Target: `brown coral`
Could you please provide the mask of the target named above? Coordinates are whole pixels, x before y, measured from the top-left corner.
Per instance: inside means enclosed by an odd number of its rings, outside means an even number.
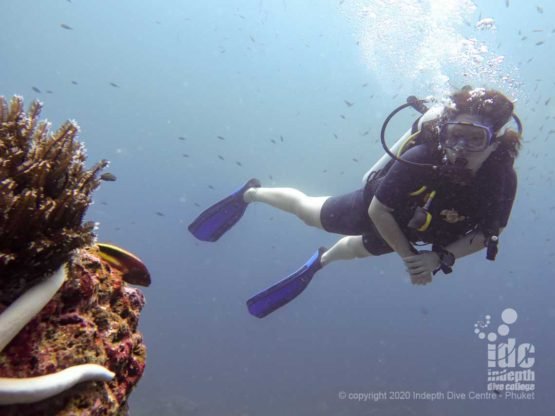
[[[103,160],[87,171],[84,164],[86,158],[83,145],[77,141],[79,126],[73,121],[67,121],[54,133],[49,132],[49,122],[38,119],[42,106],[39,101],[32,102],[26,114],[23,108],[23,99],[15,95],[8,104],[4,97],[0,97],[0,301],[8,301],[44,274],[52,272],[69,260],[72,250],[92,244],[94,223],[82,223],[86,210],[91,202],[91,193],[99,184],[98,174],[108,163]]]

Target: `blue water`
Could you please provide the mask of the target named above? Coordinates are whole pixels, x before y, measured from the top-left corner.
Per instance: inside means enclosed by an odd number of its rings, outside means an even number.
[[[555,6],[511,0],[477,1],[476,11],[444,10],[439,6],[464,3],[449,1],[215,1],[35,1],[4,2],[0,16],[0,95],[23,94],[27,103],[37,97],[46,103],[43,114],[56,126],[69,117],[79,121],[91,164],[105,157],[118,180],[97,190],[87,218],[100,222],[98,240],[113,242],[138,254],[150,268],[154,284],[144,290],[147,300],[139,325],[148,348],[148,367],[129,404],[134,415],[470,415],[554,415],[555,362],[554,249],[551,234],[555,204],[552,135],[555,128],[553,67]],[[411,285],[397,255],[333,264],[321,271],[300,298],[263,321],[249,316],[244,301],[299,267],[321,245],[329,246],[338,239],[264,205],[251,205],[243,221],[216,244],[196,242],[185,228],[203,208],[224,196],[251,177],[259,177],[264,185],[296,187],[311,195],[334,195],[358,189],[363,174],[383,152],[377,140],[383,118],[409,95],[439,94],[450,85],[469,84],[499,88],[516,100],[516,109],[525,126],[525,143],[517,164],[519,187],[509,226],[503,234],[497,262],[486,262],[483,252],[457,261],[454,273],[422,288]],[[518,342],[535,345],[535,400],[471,400],[468,393],[487,391],[487,342],[474,335],[474,323],[490,314],[494,331],[503,310],[511,307],[520,315],[510,331]],[[353,393],[408,392],[410,400],[400,400],[358,401]],[[455,60],[450,54],[461,39],[476,39],[479,54]],[[413,400],[414,393],[466,393],[467,399]],[[415,114],[408,111],[391,125],[391,137],[406,130]],[[474,24],[486,17],[494,18],[497,30],[478,31]],[[490,59],[505,57],[498,66]]]

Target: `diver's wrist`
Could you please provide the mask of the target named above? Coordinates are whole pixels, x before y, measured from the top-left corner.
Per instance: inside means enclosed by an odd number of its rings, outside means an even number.
[[[434,274],[441,270],[445,274],[451,273],[453,267],[455,263],[455,258],[454,254],[447,250],[443,248],[439,247],[435,247],[433,250],[439,258],[439,264],[438,268],[434,272]]]

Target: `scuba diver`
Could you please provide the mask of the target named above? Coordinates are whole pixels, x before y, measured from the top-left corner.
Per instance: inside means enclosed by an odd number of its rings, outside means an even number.
[[[262,202],[295,215],[307,224],[329,232],[345,235],[329,249],[321,248],[298,270],[273,286],[261,292],[247,301],[249,312],[256,317],[262,318],[292,300],[305,289],[317,271],[331,262],[387,254],[395,251],[402,260],[413,284],[422,285],[430,283],[436,272],[450,273],[456,260],[485,248],[489,260],[495,260],[499,235],[508,222],[516,192],[517,179],[513,163],[520,149],[522,128],[520,121],[513,111],[513,103],[499,91],[465,87],[451,95],[445,104],[427,107],[424,101],[411,97],[389,115],[382,128],[381,137],[386,154],[364,175],[362,188],[341,196],[310,197],[293,188],[265,188],[254,178],[231,195],[207,209],[189,227],[190,232],[201,241],[215,241],[239,221],[250,202]],[[390,150],[385,142],[385,132],[388,123],[397,112],[410,106],[423,113]],[[516,121],[518,132],[506,126],[512,118]],[[431,245],[429,250],[417,250],[418,245]]]

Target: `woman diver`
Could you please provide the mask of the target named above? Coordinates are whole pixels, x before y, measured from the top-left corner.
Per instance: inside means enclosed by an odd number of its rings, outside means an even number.
[[[396,252],[404,262],[413,284],[423,285],[431,282],[433,274],[440,270],[449,274],[456,260],[487,247],[487,258],[493,260],[497,250],[498,235],[507,224],[516,192],[517,180],[513,164],[520,148],[521,125],[513,110],[513,103],[499,91],[465,87],[451,95],[447,104],[426,109],[422,101],[413,101],[398,108],[387,118],[382,129],[382,142],[387,153],[365,176],[363,188],[341,196],[311,197],[293,188],[265,188],[254,178],[236,192],[204,211],[189,227],[194,236],[205,241],[215,241],[240,219],[249,203],[261,202],[296,215],[308,225],[345,236],[329,249],[321,248],[297,271],[275,285],[253,297],[247,303],[250,312],[257,317],[263,317],[287,303],[303,291],[317,270],[334,261],[368,257]],[[385,144],[384,132],[388,122],[398,111],[410,105],[421,108],[424,113],[390,151]],[[512,117],[517,123],[519,132],[505,127]],[[416,243],[432,244],[431,250],[416,250]]]

